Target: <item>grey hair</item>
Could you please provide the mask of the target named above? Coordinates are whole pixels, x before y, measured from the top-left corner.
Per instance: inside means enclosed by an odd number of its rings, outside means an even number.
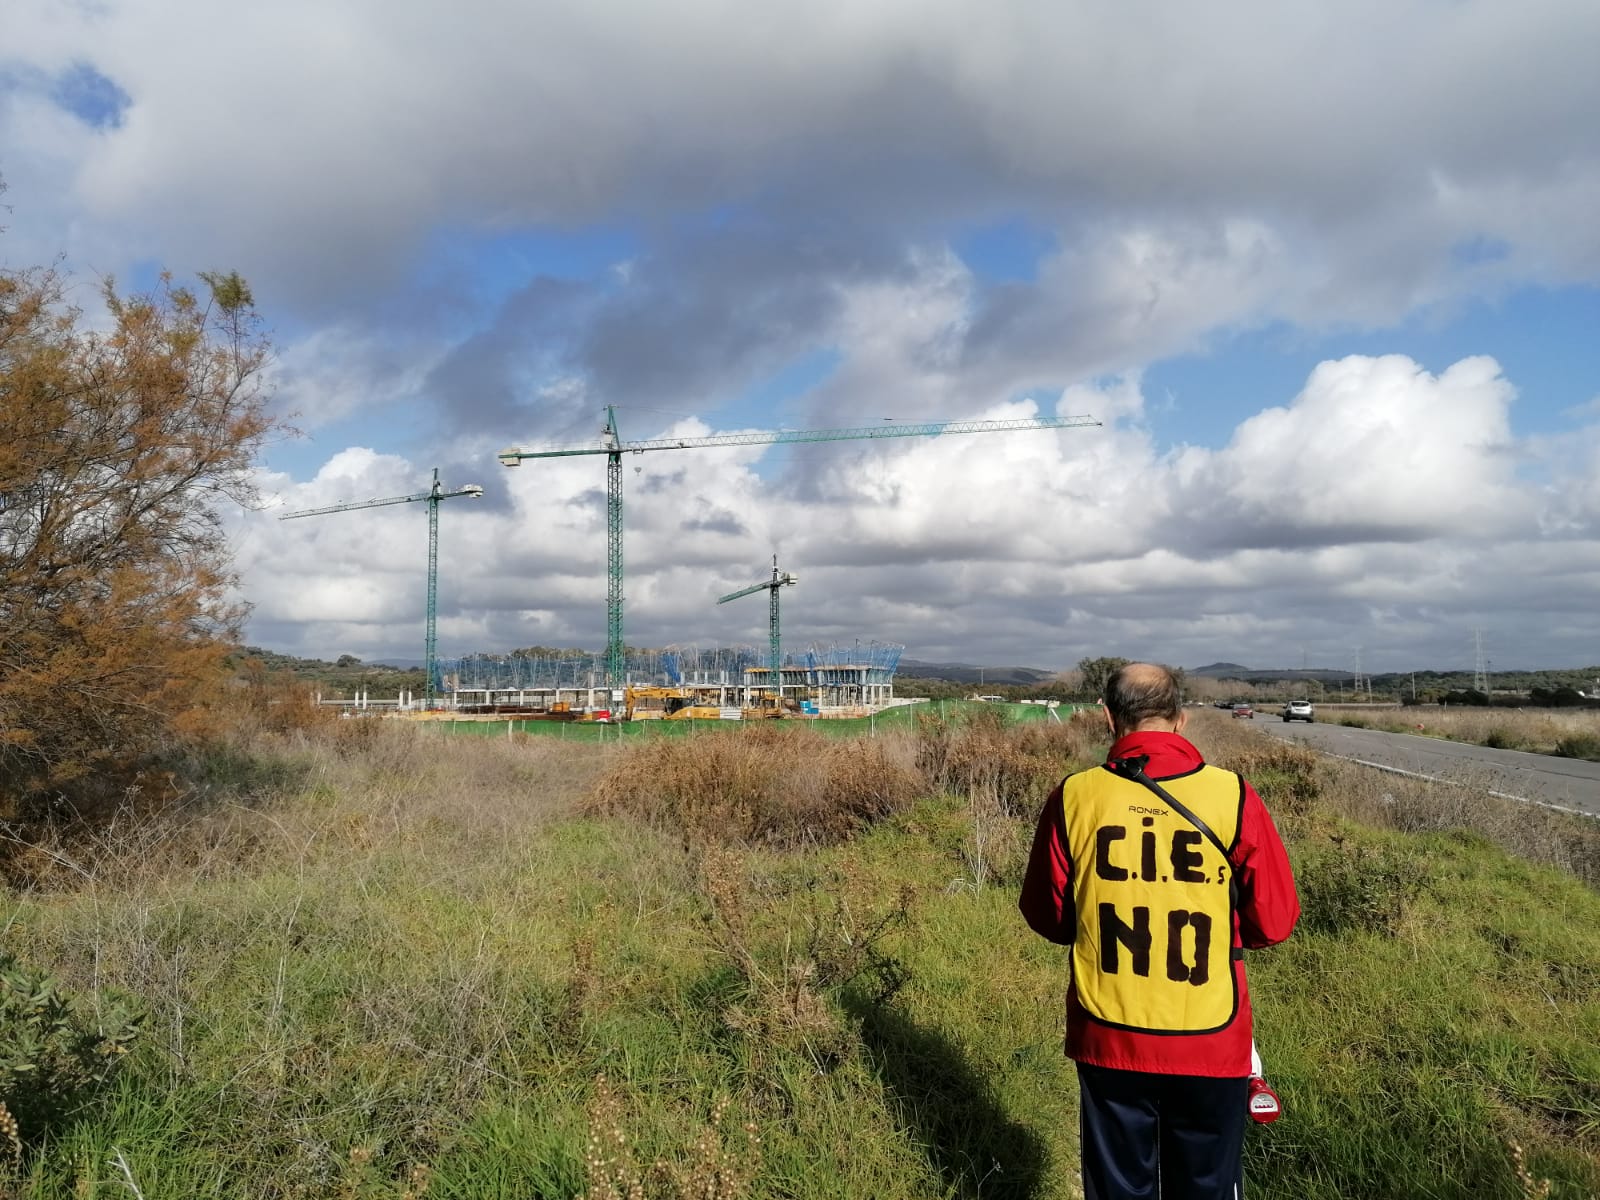
[[[1104,691],[1103,701],[1118,732],[1134,731],[1143,721],[1153,719],[1175,721],[1181,713],[1182,703],[1177,679],[1168,668],[1156,664],[1132,663],[1119,668],[1108,678]]]

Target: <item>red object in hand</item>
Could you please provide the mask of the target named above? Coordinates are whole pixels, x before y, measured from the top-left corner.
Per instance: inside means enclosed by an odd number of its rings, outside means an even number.
[[[1261,1076],[1251,1076],[1248,1082],[1247,1095],[1248,1112],[1251,1119],[1257,1123],[1264,1124],[1274,1122],[1282,1113],[1282,1104],[1277,1094]]]

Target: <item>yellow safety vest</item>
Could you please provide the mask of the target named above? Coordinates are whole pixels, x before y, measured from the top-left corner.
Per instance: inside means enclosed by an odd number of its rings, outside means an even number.
[[[1195,826],[1149,789],[1102,767],[1072,775],[1063,784],[1063,801],[1076,919],[1072,974],[1079,999],[1089,1016],[1114,1027],[1149,1033],[1211,1033],[1226,1027],[1237,1014],[1239,996],[1232,964],[1231,865]],[[1210,826],[1223,845],[1232,849],[1237,840],[1243,804],[1243,784],[1236,774],[1206,764],[1185,775],[1157,781]]]

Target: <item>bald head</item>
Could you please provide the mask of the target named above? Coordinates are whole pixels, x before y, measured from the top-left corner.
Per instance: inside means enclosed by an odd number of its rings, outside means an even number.
[[[1142,729],[1177,730],[1186,715],[1183,711],[1177,681],[1170,670],[1155,663],[1130,663],[1116,670],[1108,680],[1102,698],[1115,734],[1120,736]]]

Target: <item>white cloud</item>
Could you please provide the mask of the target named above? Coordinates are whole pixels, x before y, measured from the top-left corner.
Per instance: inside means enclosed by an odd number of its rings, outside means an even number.
[[[519,438],[572,436],[612,399],[713,412],[808,353],[836,353],[837,371],[795,407],[813,425],[998,414],[1021,393],[1060,395],[1058,412],[1095,412],[1105,428],[1057,434],[642,457],[628,474],[629,636],[645,642],[760,636],[761,612],[714,612],[714,596],[759,575],[775,550],[805,578],[785,613],[796,636],[872,635],[918,643],[923,658],[977,653],[1059,665],[1089,651],[1150,653],[1184,661],[1229,638],[1249,660],[1315,645],[1458,646],[1463,621],[1519,612],[1547,584],[1562,620],[1518,626],[1527,654],[1584,644],[1600,516],[1600,439],[1592,427],[1560,444],[1511,436],[1512,387],[1492,361],[1467,358],[1435,376],[1401,356],[1324,363],[1295,396],[1244,421],[1217,447],[1156,448],[1140,369],[1234,330],[1281,321],[1310,330],[1372,326],[1523,285],[1600,281],[1600,73],[1591,68],[1600,10],[1588,0],[1360,0],[1336,7],[1249,0],[1226,7],[905,0],[775,5],[386,0],[250,5],[212,0],[13,0],[0,59],[0,169],[10,185],[5,257],[127,275],[129,266],[238,267],[291,330],[279,365],[283,401],[311,428],[371,416],[376,447],[409,444],[492,489],[481,505],[453,502],[441,512],[441,628],[458,650],[543,642],[597,644],[603,632],[603,469],[589,458],[501,473],[492,451]],[[368,657],[419,642],[424,506],[412,504],[278,524],[272,512],[240,519],[239,561],[260,628],[283,646]],[[536,261],[430,273],[441,238],[625,227],[618,269],[523,280]],[[420,458],[346,450],[308,481],[267,479],[293,508],[423,489]],[[1018,218],[1051,244],[1029,277],[994,281],[949,248],[964,228]],[[89,62],[129,96],[120,124],[92,130],[49,100],[52,78]]]
[[[1235,514],[1231,526],[1275,541],[1300,535],[1320,541],[1375,540],[1414,541],[1447,534],[1486,535],[1527,527],[1532,504],[1515,485],[1508,409],[1515,393],[1491,358],[1466,358],[1436,378],[1402,355],[1377,358],[1354,357],[1317,366],[1302,393],[1286,408],[1271,408],[1242,423],[1222,451],[1191,450],[1179,457],[1178,470],[1196,500],[1224,498]]]
[[[1322,363],[1292,402],[1244,421],[1223,449],[1157,453],[1147,432],[1128,421],[1094,429],[815,446],[774,474],[770,462],[790,448],[741,447],[639,455],[625,469],[627,636],[637,644],[761,642],[765,605],[716,607],[716,597],[763,577],[775,552],[802,583],[784,596],[785,643],[860,637],[907,642],[916,658],[971,657],[1056,667],[1097,652],[1148,655],[1195,665],[1221,656],[1268,665],[1311,659],[1342,666],[1359,644],[1369,670],[1465,660],[1471,629],[1485,625],[1529,660],[1570,658],[1575,640],[1594,639],[1600,623],[1585,599],[1600,580],[1600,540],[1536,541],[1553,493],[1512,470],[1512,461],[1543,462],[1545,446],[1513,443],[1505,420],[1515,392],[1491,359],[1464,359],[1436,376],[1397,356]],[[531,461],[513,473],[476,463],[491,494],[481,505],[459,500],[441,509],[441,626],[447,655],[539,643],[600,647],[605,632],[603,459]],[[252,516],[243,587],[277,644],[311,653],[418,656],[426,518],[417,504],[280,523]],[[421,467],[354,449],[332,458],[315,481],[293,488],[293,503],[400,493]],[[1097,397],[1078,387],[1063,404],[1139,411],[1119,383]],[[693,437],[706,427],[685,422],[670,433]],[[1518,614],[1547,613],[1536,628]]]
[[[587,6],[483,0],[442,8],[425,0],[220,4],[198,0],[113,0],[82,8],[25,0],[8,38],[10,59],[47,71],[85,59],[117,81],[133,100],[121,128],[63,142],[78,212],[186,265],[231,264],[310,305],[331,295],[374,294],[405,271],[420,238],[441,223],[486,228],[666,215],[740,202],[779,212],[829,210],[881,230],[1021,210],[1061,233],[1068,246],[1110,231],[1184,257],[1217,237],[1294,248],[1300,270],[1277,275],[1299,317],[1380,318],[1450,286],[1450,247],[1466,237],[1504,239],[1503,278],[1593,278],[1600,242],[1591,213],[1600,161],[1600,82],[1587,52],[1600,36],[1600,11],[1585,0],[1541,0],[1521,5],[1368,0],[1334,9],[1256,1],[1222,9],[1137,3],[1101,8],[897,0],[866,6],[847,0],[755,10],[720,0]],[[39,118],[12,106],[2,131],[8,146]],[[19,192],[36,182],[27,157],[7,167]]]

